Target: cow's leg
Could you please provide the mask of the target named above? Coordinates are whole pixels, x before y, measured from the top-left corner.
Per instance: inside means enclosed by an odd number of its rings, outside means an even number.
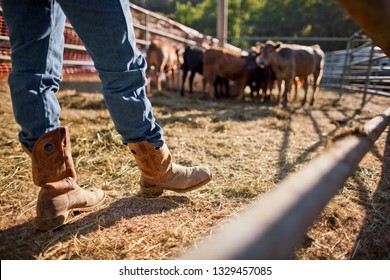
[[[238,82],[238,89],[237,89],[239,94],[238,98],[239,100],[243,100],[244,98],[245,93],[244,90],[246,86],[247,82],[247,81],[243,79]]]
[[[227,98],[230,98],[230,94],[229,81],[228,79],[223,79],[222,82],[225,87],[225,94]]]
[[[257,81],[256,82],[254,78],[252,78],[248,83],[249,88],[250,86],[250,94],[251,98],[259,97],[258,96],[259,94],[257,90],[258,86]],[[256,92],[256,97],[255,95]]]
[[[313,83],[313,93],[310,103],[311,107],[314,103],[316,93],[317,94],[320,81],[320,76],[316,73],[314,74]]]
[[[190,94],[193,94],[193,83],[196,72],[195,71],[191,71],[190,77],[189,78]]]
[[[269,93],[270,94],[266,95],[267,97],[267,101],[271,101],[271,99],[273,92],[274,85],[275,81],[274,80],[270,80],[266,83],[268,83]]]
[[[177,78],[177,74],[176,69],[172,69],[171,72],[171,88],[170,88],[171,90],[176,91],[177,89],[176,84]]]
[[[260,92],[260,90],[263,90],[264,82],[265,81],[256,81],[252,84],[251,89],[251,91],[253,91],[252,97],[254,97],[258,99],[262,98],[261,97]]]
[[[184,96],[184,88],[186,79],[188,72],[188,70],[187,69],[183,69],[182,85],[181,88],[181,96]],[[190,93],[192,93],[191,90],[192,92],[191,80],[190,82]]]
[[[283,107],[287,107],[288,101],[288,97],[289,93],[291,90],[292,84],[294,77],[290,77],[285,80],[284,91],[283,95],[282,102]]]
[[[211,99],[214,100],[217,98],[218,94],[218,92],[215,86],[216,83],[218,78],[217,76],[214,76],[210,78],[208,82],[210,86],[209,94]],[[214,85],[213,89],[212,87],[211,89],[211,85]]]
[[[151,78],[150,74],[147,78],[146,92],[149,93],[151,93]]]
[[[282,90],[282,81],[283,81],[282,79],[278,79],[278,91],[277,104],[279,104],[281,98]]]
[[[162,75],[166,76],[165,77],[165,87],[167,87],[167,83],[168,75],[164,70],[165,70],[165,65],[167,65],[163,62],[158,69],[159,69],[159,72],[157,74],[157,88],[158,92],[161,92],[162,90],[162,85],[161,81],[162,79]]]
[[[304,97],[301,104],[304,105],[305,105],[307,99],[308,89],[308,76],[304,77],[302,77],[303,86],[304,90]]]
[[[263,81],[261,87],[263,99],[263,103],[265,103],[267,100],[267,94],[268,86],[266,82],[267,81]],[[260,98],[260,93],[259,96]]]
[[[157,74],[156,72],[156,76],[157,90],[159,92],[161,92],[162,89],[161,84],[161,74],[159,71]]]
[[[209,89],[208,87],[209,92],[209,96],[211,99],[215,99],[215,95],[216,95],[215,89],[213,86],[217,77],[215,76],[217,75],[211,75],[205,74],[203,77],[203,95],[206,99],[206,95],[207,85],[209,85]]]
[[[169,89],[174,91],[175,89],[175,83],[176,79],[175,74],[175,70],[171,69],[169,74],[170,74],[169,82],[168,85],[169,85]]]
[[[204,74],[202,81],[203,83],[203,97],[206,97],[206,88],[208,81],[208,80]]]
[[[294,89],[294,97],[291,99],[294,101],[296,101],[298,93],[298,85],[299,79],[300,78],[296,77],[293,79]],[[292,94],[292,91],[291,92]]]
[[[214,96],[218,99],[221,97],[222,83],[221,77],[217,76],[213,83],[214,91],[215,92]]]
[[[172,70],[168,70],[165,74],[165,83],[164,88],[168,90],[173,90],[173,82],[174,84],[173,80],[174,78],[173,76],[173,72]]]

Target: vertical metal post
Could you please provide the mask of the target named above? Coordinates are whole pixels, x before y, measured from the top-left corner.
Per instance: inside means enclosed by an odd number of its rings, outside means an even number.
[[[346,76],[348,75],[349,77],[350,73],[350,66],[352,53],[353,37],[352,37],[348,40],[347,44],[345,58],[343,69],[343,71],[340,83],[340,89],[342,90],[345,85],[346,81]],[[340,92],[340,96],[341,98],[341,94]]]
[[[228,8],[227,10],[228,4],[228,0],[219,0],[218,9],[217,31],[217,36],[219,40],[219,46],[224,48],[227,42],[227,32],[228,12]]]
[[[149,13],[145,13],[145,38],[144,38],[146,42],[147,45],[145,46],[147,49],[150,39],[149,22],[150,18]]]
[[[372,41],[371,45],[369,61],[368,69],[367,70],[365,84],[364,89],[362,102],[361,107],[363,108],[365,105],[368,89],[370,82],[370,78],[372,70],[373,59],[375,47],[375,43],[373,42]]]

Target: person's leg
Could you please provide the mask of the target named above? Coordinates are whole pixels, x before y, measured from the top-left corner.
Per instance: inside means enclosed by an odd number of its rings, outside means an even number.
[[[63,33],[65,21],[65,17],[60,7],[49,0],[2,0],[3,14],[8,27],[11,47],[12,71],[9,76],[9,80],[14,114],[16,121],[21,127],[18,139],[31,151],[36,140],[43,134],[60,126],[59,116],[61,110],[55,95],[59,88],[59,84],[62,78]]]
[[[147,141],[159,147],[164,143],[162,136],[163,132],[161,128],[156,122],[152,111],[152,107],[146,95],[145,89],[146,83],[146,60],[135,44],[135,37],[128,0],[92,0],[84,1],[58,0],[61,6],[73,27],[83,42],[94,62],[102,83],[102,92],[109,111],[116,128],[125,144],[143,141]]]
[[[123,142],[130,148],[141,170],[141,192],[149,194],[160,194],[167,189],[180,192],[184,192],[200,187],[211,180],[211,173],[207,167],[196,167],[188,168],[173,164],[170,153],[164,142],[162,129],[156,122],[152,112],[152,106],[145,93],[146,79],[145,71],[147,66],[146,60],[136,46],[131,14],[128,0],[57,0],[91,56],[102,82],[102,90],[109,112],[117,130],[122,137]]]
[[[60,127],[59,117],[60,107],[55,95],[58,90],[61,79],[63,43],[63,33],[65,21],[65,16],[55,0],[2,0],[3,12],[9,31],[12,54],[12,71],[9,77],[9,82],[15,119],[21,127],[19,137],[23,148],[32,160],[32,172],[34,184],[41,187],[37,201],[35,225],[38,230],[48,230],[56,228],[65,223],[70,210],[88,211],[101,204],[105,196],[104,192],[100,190],[83,190],[76,183],[76,174],[72,159],[69,132],[67,127]]]

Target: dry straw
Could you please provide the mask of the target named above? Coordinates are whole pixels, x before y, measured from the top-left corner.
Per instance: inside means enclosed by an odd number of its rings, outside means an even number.
[[[203,240],[252,202],[266,193],[288,175],[300,169],[324,150],[326,142],[343,128],[361,125],[386,108],[388,98],[376,96],[370,97],[365,108],[359,109],[361,98],[359,94],[343,94],[341,101],[338,94],[321,89],[314,108],[302,107],[294,103],[287,112],[274,105],[264,105],[252,100],[241,101],[224,99],[216,101],[202,99],[201,94],[181,98],[175,93],[165,92],[151,97],[156,118],[164,128],[166,140],[176,162],[186,165],[205,163],[211,167],[215,179],[202,189],[182,195],[169,192],[158,198],[146,198],[137,196],[139,172],[131,154],[121,141],[110,119],[96,82],[74,81],[63,84],[58,96],[62,107],[61,123],[70,127],[73,155],[81,187],[101,187],[108,192],[108,201],[93,214],[73,214],[70,223],[55,231],[41,233],[34,230],[33,221],[38,190],[32,183],[30,159],[23,152],[17,139],[18,127],[13,118],[8,88],[4,82],[0,86],[0,148],[0,259],[173,259]],[[390,259],[389,183],[390,153],[384,133],[337,196],[329,203],[316,223],[296,250],[294,259]]]

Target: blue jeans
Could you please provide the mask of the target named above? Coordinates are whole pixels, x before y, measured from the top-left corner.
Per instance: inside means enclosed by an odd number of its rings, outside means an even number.
[[[63,34],[66,16],[84,44],[93,60],[101,81],[101,88],[108,110],[118,132],[122,137],[123,143],[133,143],[145,140],[158,147],[164,144],[162,128],[155,122],[151,104],[145,93],[146,79],[145,73],[146,61],[140,51],[136,48],[134,31],[128,0],[2,0],[3,15],[8,26],[12,51],[12,71],[9,76],[9,81],[13,110],[16,122],[22,127],[18,138],[31,151],[36,140],[43,134],[60,126],[60,107],[56,96],[62,77],[62,66],[64,41]]]

